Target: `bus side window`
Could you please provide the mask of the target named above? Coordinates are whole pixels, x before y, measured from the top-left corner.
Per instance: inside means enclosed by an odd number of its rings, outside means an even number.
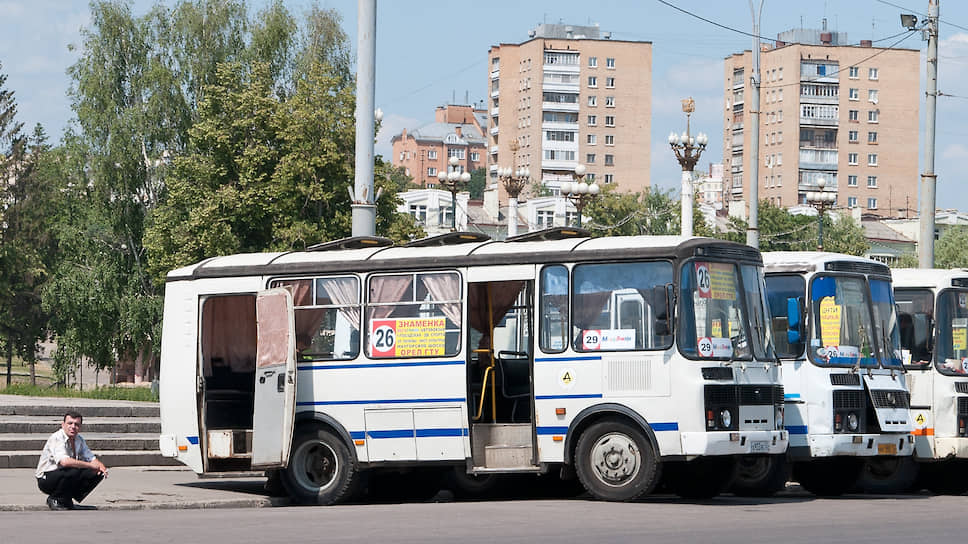
[[[542,351],[549,353],[558,353],[564,351],[568,344],[569,318],[568,285],[568,271],[566,267],[561,265],[546,266],[541,272],[540,299],[540,347]]]

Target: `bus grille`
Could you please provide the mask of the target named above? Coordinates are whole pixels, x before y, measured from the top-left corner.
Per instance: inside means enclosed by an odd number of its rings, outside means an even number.
[[[909,408],[910,402],[910,395],[907,391],[889,390],[872,390],[871,392],[875,408]]]
[[[881,275],[890,277],[891,273],[889,267],[883,264],[879,263],[853,262],[849,261],[831,261],[826,263],[825,269],[828,271],[847,272],[853,272],[857,273]]]
[[[833,393],[833,410],[862,409],[864,408],[864,391],[860,390],[835,390]]]
[[[715,245],[713,246],[707,246],[703,247],[703,255],[708,257],[723,258],[732,260],[751,261],[761,263],[762,259],[760,252],[750,247],[741,245],[737,246],[732,246]]]
[[[957,393],[968,394],[968,382],[956,382],[955,385],[955,389]]]
[[[958,416],[968,416],[968,397],[958,397]]]
[[[758,385],[723,386],[708,385],[704,387],[707,403],[728,405],[782,405],[784,397],[783,386],[764,384]]]
[[[838,386],[860,386],[860,376],[857,374],[831,374],[830,379],[831,385]]]

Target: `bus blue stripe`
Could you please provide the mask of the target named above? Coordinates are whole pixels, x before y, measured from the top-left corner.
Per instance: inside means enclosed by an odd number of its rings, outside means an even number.
[[[431,428],[429,429],[416,429],[416,435],[418,438],[425,437],[456,437],[465,436],[468,434],[466,428]]]
[[[802,396],[798,393],[789,393],[784,395],[785,400],[786,399],[798,399]]]
[[[549,426],[545,427],[537,427],[535,432],[539,435],[562,435],[567,434],[568,428],[567,426]]]
[[[303,365],[297,368],[301,371],[343,369],[376,368],[418,367],[419,366],[461,366],[465,365],[465,361],[461,360],[450,360],[446,361],[409,361],[389,363],[371,363],[319,365]]]
[[[535,400],[545,400],[568,399],[580,399],[597,398],[601,398],[604,396],[601,394],[576,394],[574,395],[543,395],[535,396]]]
[[[372,430],[366,431],[367,436],[374,439],[403,438],[414,438],[414,429],[401,429],[399,430],[386,430],[382,431]]]
[[[599,361],[603,358],[600,356],[575,356],[573,357],[551,357],[535,358],[535,362],[563,362],[586,361]]]
[[[197,436],[187,436],[186,438],[189,443],[193,445],[198,445],[199,443],[199,437]]]
[[[350,434],[351,438],[355,440],[358,439],[364,439],[365,437],[365,432],[363,431],[351,431]]]
[[[340,405],[382,404],[401,404],[424,403],[464,402],[466,398],[460,397],[458,398],[434,398],[412,399],[383,399],[361,400],[343,400],[321,401],[311,401],[297,402],[296,406],[317,406]]]
[[[808,427],[804,425],[802,426],[785,426],[785,429],[792,435],[804,435],[808,434],[807,431]]]
[[[469,433],[467,428],[429,428],[413,430],[411,429],[387,430],[353,431],[349,433],[353,440],[368,438],[373,439],[404,438],[413,438],[456,437],[468,436]]]
[[[564,426],[550,426],[540,427],[535,428],[538,435],[560,435],[567,434],[568,427]],[[678,422],[660,422],[658,423],[651,423],[650,426],[655,432],[664,431],[679,431]]]

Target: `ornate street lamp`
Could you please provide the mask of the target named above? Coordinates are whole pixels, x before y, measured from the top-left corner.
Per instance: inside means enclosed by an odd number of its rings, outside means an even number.
[[[461,173],[459,167],[459,159],[455,156],[449,158],[449,172],[438,172],[438,182],[450,192],[452,196],[451,203],[452,207],[451,230],[456,232],[456,194],[465,187],[471,178],[470,173],[466,172]]]
[[[682,109],[687,115],[687,130],[681,134],[670,133],[668,140],[682,169],[681,188],[681,236],[693,236],[693,191],[692,182],[694,168],[708,142],[708,138],[702,131],[695,137],[690,136],[690,117],[695,108],[693,98],[682,100]]]
[[[823,251],[823,218],[827,209],[834,206],[837,196],[835,192],[825,192],[826,181],[822,178],[817,180],[818,191],[811,191],[806,194],[806,200],[808,204],[818,210],[818,251]]]
[[[596,198],[600,193],[600,188],[597,183],[588,184],[583,181],[586,173],[586,167],[582,164],[578,164],[575,168],[575,182],[563,182],[560,186],[561,194],[573,203],[577,211],[577,226],[582,227],[582,211],[588,202]]]

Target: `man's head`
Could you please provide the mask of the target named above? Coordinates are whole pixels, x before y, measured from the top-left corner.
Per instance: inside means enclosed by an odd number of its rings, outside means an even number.
[[[82,415],[76,411],[69,411],[64,416],[62,424],[62,428],[69,438],[73,438],[77,436],[82,426]]]

